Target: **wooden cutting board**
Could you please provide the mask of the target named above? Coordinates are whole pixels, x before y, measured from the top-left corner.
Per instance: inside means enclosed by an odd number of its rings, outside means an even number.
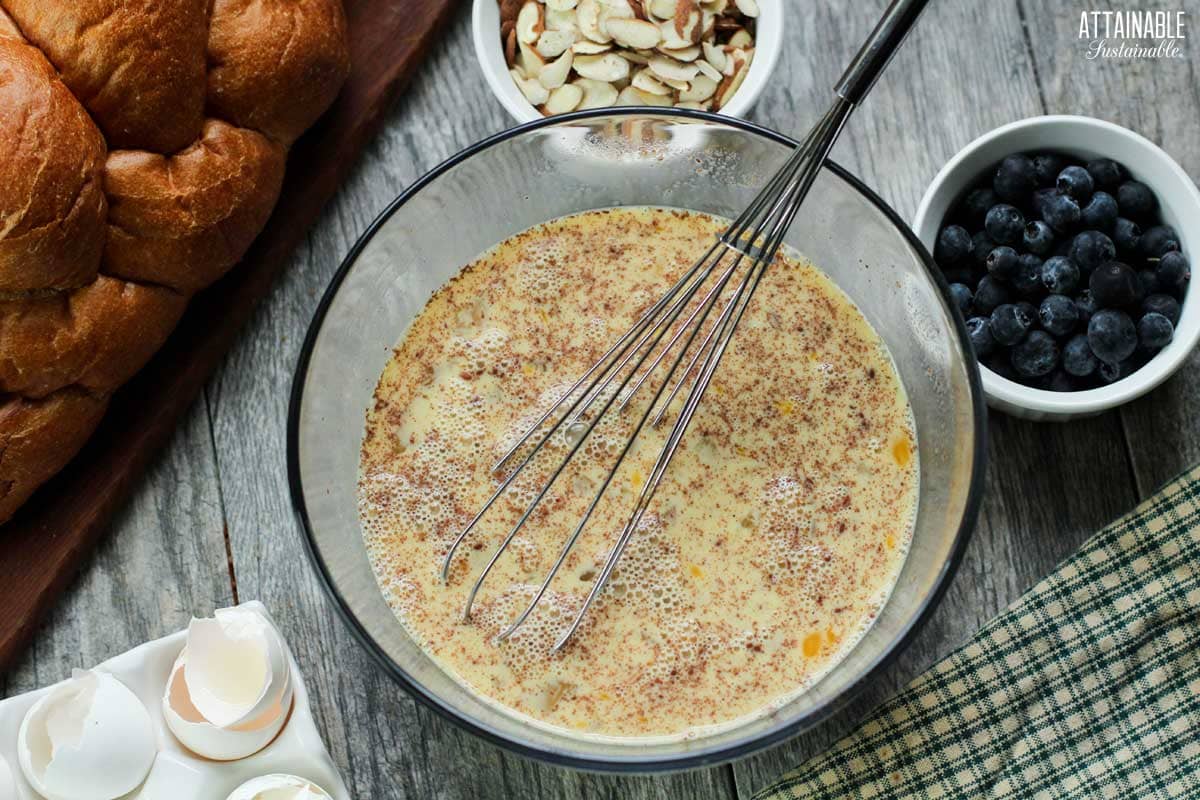
[[[182,322],[162,351],[138,376],[116,394],[105,421],[78,457],[58,476],[41,488],[7,525],[0,527],[0,670],[4,669],[29,641],[43,616],[73,577],[84,557],[91,551],[151,459],[164,444],[292,253],[339,185],[398,93],[413,75],[454,6],[454,0],[345,0],[352,62],[351,74],[331,109],[293,146],[281,197],[270,221],[242,262],[218,283],[195,297]]]

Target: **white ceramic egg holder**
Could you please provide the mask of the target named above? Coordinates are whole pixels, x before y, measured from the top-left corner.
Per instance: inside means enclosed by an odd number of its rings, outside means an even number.
[[[223,800],[241,784],[257,776],[275,773],[293,774],[318,784],[336,800],[350,800],[349,794],[317,730],[309,704],[307,690],[297,664],[285,640],[284,645],[291,672],[294,699],[290,717],[277,737],[261,751],[237,761],[219,762],[203,758],[188,751],[168,729],[162,713],[162,696],[173,666],[188,637],[185,630],[139,646],[97,665],[94,669],[112,674],[139,697],[152,718],[159,749],[154,765],[144,783],[121,800]],[[27,710],[55,687],[50,686],[0,701],[0,754],[11,772],[16,791],[15,800],[43,800],[24,778],[18,765],[17,734]],[[274,625],[264,605],[256,600],[238,607],[258,612]],[[6,793],[4,764],[0,764],[0,800],[11,800]]]

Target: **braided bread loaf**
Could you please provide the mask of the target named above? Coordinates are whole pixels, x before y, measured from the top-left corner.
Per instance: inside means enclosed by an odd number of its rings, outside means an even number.
[[[269,217],[280,190],[288,146],[329,106],[350,68],[341,0],[0,0],[0,233],[0,523],[9,518],[35,488],[67,464],[99,423],[112,392],[144,365],[176,325],[190,297],[237,263]]]

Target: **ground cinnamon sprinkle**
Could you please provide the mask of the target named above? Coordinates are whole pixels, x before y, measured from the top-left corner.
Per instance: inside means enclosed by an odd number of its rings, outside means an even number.
[[[517,537],[480,592],[470,624],[459,620],[469,585],[539,488],[540,479],[566,448],[565,442],[518,479],[457,558],[448,587],[437,579],[441,559],[456,534],[500,483],[488,469],[514,439],[667,288],[722,226],[714,218],[673,209],[614,209],[563,218],[516,235],[477,260],[437,293],[395,351],[368,410],[360,476],[360,503],[365,539],[382,590],[401,621],[442,666],[485,697],[535,721],[584,735],[689,736],[770,709],[820,678],[855,644],[889,594],[907,551],[915,507],[919,458],[907,403],[887,352],[859,312],[823,273],[798,258],[780,259],[767,273],[648,514],[582,631],[561,655],[549,657],[548,649],[590,588],[655,459],[667,431],[645,434],[617,477],[541,606],[513,639],[498,645],[493,637],[522,609],[550,567],[652,393],[643,388],[624,415],[602,424]]]

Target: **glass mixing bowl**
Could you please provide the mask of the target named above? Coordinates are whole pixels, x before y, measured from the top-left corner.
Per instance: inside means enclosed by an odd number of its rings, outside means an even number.
[[[827,272],[856,303],[888,345],[912,403],[920,452],[920,502],[910,553],[889,602],[862,640],[831,673],[779,711],[717,734],[665,744],[592,740],[539,728],[480,700],[440,669],[405,632],[380,593],[364,550],[357,513],[356,483],[366,408],[392,349],[435,290],[486,249],[526,227],[570,213],[612,206],[674,206],[734,217],[787,156],[795,142],[746,122],[695,112],[604,109],[534,122],[482,141],[439,166],[408,189],[370,226],[341,266],[318,307],[298,363],[289,416],[289,475],[292,495],[313,561],[342,616],[363,645],[409,691],[468,730],[523,754],[561,764],[601,771],[661,771],[721,762],[761,749],[818,722],[848,700],[856,688],[893,659],[936,605],[957,563],[977,514],[985,457],[985,409],[976,365],[961,320],[952,312],[947,287],[925,249],[884,202],[843,169],[830,162],[821,174],[786,241]]]

